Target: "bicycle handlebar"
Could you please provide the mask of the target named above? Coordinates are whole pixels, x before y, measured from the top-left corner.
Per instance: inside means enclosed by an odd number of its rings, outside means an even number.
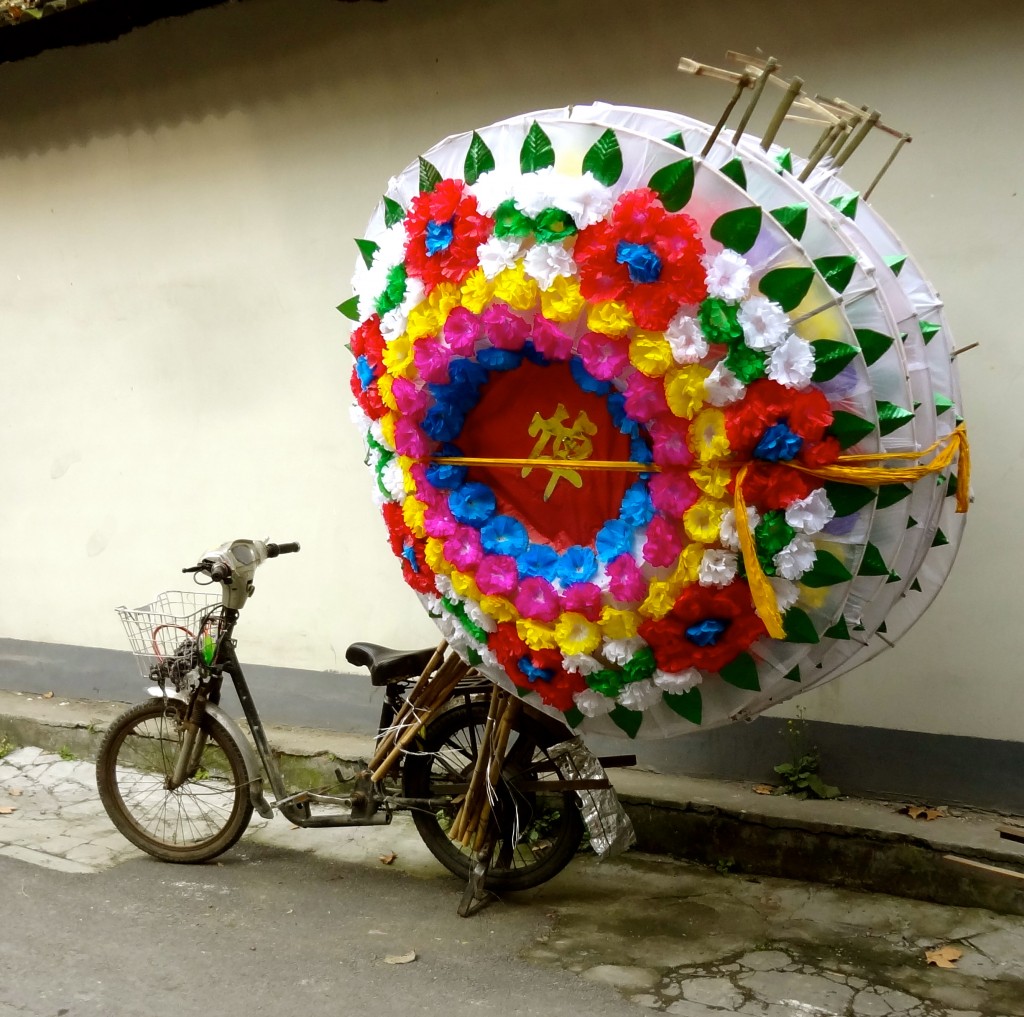
[[[208,554],[196,565],[182,569],[183,573],[196,573],[201,572],[210,576],[213,581],[231,583],[237,574],[249,580],[257,567],[266,560],[283,554],[296,553],[301,549],[298,542],[277,543],[245,540],[237,540],[226,544]]]
[[[279,544],[268,542],[266,545],[268,558],[274,558],[281,554],[295,553],[301,550],[299,542],[291,542]]]

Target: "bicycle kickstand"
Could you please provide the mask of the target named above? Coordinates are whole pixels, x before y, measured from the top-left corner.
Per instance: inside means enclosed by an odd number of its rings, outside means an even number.
[[[498,899],[497,895],[485,888],[484,884],[490,867],[494,849],[494,842],[492,838],[476,854],[470,872],[469,878],[456,913],[462,918],[470,917],[486,907],[493,901]]]

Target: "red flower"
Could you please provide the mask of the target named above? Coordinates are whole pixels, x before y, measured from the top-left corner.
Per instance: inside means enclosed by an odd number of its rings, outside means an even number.
[[[701,260],[704,250],[695,220],[682,213],[669,213],[650,188],[639,188],[621,195],[610,218],[582,230],[575,241],[574,257],[579,267],[582,295],[591,300],[623,300],[631,310],[637,325],[644,329],[663,330],[682,304],[699,304],[707,295],[705,273]]]
[[[404,581],[418,593],[436,593],[436,588],[434,574],[425,561],[425,542],[416,538],[410,538],[403,554],[402,568]],[[410,557],[415,560],[415,565],[410,561]]]
[[[544,703],[563,712],[570,710],[574,706],[573,695],[587,687],[585,680],[579,675],[563,671],[561,654],[555,649],[531,650],[519,637],[514,623],[499,623],[488,644],[508,676],[517,687],[536,692]],[[543,677],[537,672],[544,672]]]
[[[380,319],[378,315],[374,315],[365,321],[351,333],[350,340],[351,351],[354,357],[365,355],[368,361],[375,371],[379,371],[383,366],[382,355],[385,345],[380,329]]]
[[[494,224],[492,219],[478,212],[475,197],[464,193],[464,182],[446,178],[438,183],[433,191],[419,194],[412,202],[406,221],[408,237],[405,263],[408,274],[422,280],[428,292],[444,280],[460,285],[478,264],[477,247],[489,237]]]
[[[762,510],[785,509],[793,502],[806,497],[814,490],[822,486],[822,482],[814,477],[783,465],[755,462],[750,467],[744,479],[743,488],[744,500]]]
[[[376,380],[372,381],[364,391],[361,381],[357,372],[353,370],[350,380],[350,388],[358,404],[370,418],[376,420],[382,418],[387,411],[380,396]]]
[[[381,509],[388,532],[389,543],[393,552],[397,556],[401,558],[406,538],[411,534],[405,522],[401,506],[395,502],[386,502]]]
[[[644,622],[639,629],[639,634],[651,645],[657,666],[664,671],[675,672],[691,667],[717,672],[734,659],[757,639],[766,634],[765,626],[754,611],[749,589],[744,582],[734,582],[722,589],[707,589],[696,585],[687,587],[668,614],[661,620]]]

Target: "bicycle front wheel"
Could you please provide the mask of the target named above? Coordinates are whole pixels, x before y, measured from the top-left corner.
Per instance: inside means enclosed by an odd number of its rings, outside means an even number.
[[[575,854],[583,837],[583,826],[574,792],[544,790],[544,781],[562,779],[546,750],[569,735],[565,728],[525,708],[516,718],[493,801],[492,820],[497,836],[485,885],[492,890],[523,890],[542,884],[562,870]],[[403,760],[403,791],[407,797],[449,801],[437,808],[413,810],[413,820],[422,839],[435,858],[456,875],[467,879],[474,859],[470,849],[452,841],[448,836],[475,764],[489,709],[486,701],[475,701],[448,708],[429,721],[423,734]]]
[[[248,776],[241,750],[228,732],[209,715],[204,715],[184,783],[172,789],[171,778],[183,740],[185,704],[179,701],[155,699],[131,708],[113,723],[102,742],[97,759],[97,781],[100,798],[115,827],[133,844],[161,860],[192,864],[209,860],[229,849],[243,833],[254,810],[248,792]]]

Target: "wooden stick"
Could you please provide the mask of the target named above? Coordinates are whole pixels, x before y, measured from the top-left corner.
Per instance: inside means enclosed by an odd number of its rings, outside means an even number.
[[[744,75],[739,78],[733,95],[727,104],[702,149],[701,156],[706,157],[711,150],[725,126],[732,112],[740,98],[745,87],[751,86],[751,80]]]
[[[677,69],[682,72],[695,76],[701,76],[747,87],[751,87],[753,83],[751,78],[746,74],[731,71],[695,61],[685,57],[680,59]]]
[[[778,61],[773,57],[769,57],[765,64],[757,81],[747,107],[733,135],[732,142],[734,146],[738,144],[742,137],[753,113],[773,72],[779,67]]]
[[[873,191],[884,175],[894,162],[896,157],[904,144],[908,143],[913,139],[908,135],[901,135],[889,156],[874,179],[862,195],[866,202],[870,197]]]
[[[764,151],[768,151],[793,104],[799,96],[804,83],[803,79],[795,76],[790,83],[783,98],[772,117],[761,139],[761,146]]]
[[[1024,873],[1007,869],[960,856],[950,855],[944,855],[943,860],[947,862],[970,870],[979,876],[986,879],[1024,883]]]
[[[864,107],[858,107],[846,101],[839,98],[835,98],[829,99],[819,94],[814,97],[816,101],[823,105],[832,107],[838,109],[844,113],[857,113],[862,111]],[[885,124],[879,120],[876,124],[877,129],[896,138],[904,137],[904,132]]]
[[[880,115],[879,111],[872,109],[867,111],[867,117],[863,120],[858,129],[844,149],[836,155],[834,162],[836,168],[842,167],[861,144],[874,127],[878,124]]]
[[[962,354],[980,346],[980,342],[977,341],[956,349],[952,351],[951,356],[956,357]]]
[[[449,835],[452,840],[459,840],[465,845],[475,831],[475,820],[478,814],[476,803],[489,760],[491,740],[493,736],[496,716],[503,707],[500,690],[495,686],[492,690],[490,703],[484,731],[470,780],[470,784],[458,814]]]
[[[831,126],[828,130],[824,132],[819,142],[812,151],[803,170],[798,178],[800,182],[805,182],[827,152],[836,136],[845,130],[845,125],[841,122]]]

